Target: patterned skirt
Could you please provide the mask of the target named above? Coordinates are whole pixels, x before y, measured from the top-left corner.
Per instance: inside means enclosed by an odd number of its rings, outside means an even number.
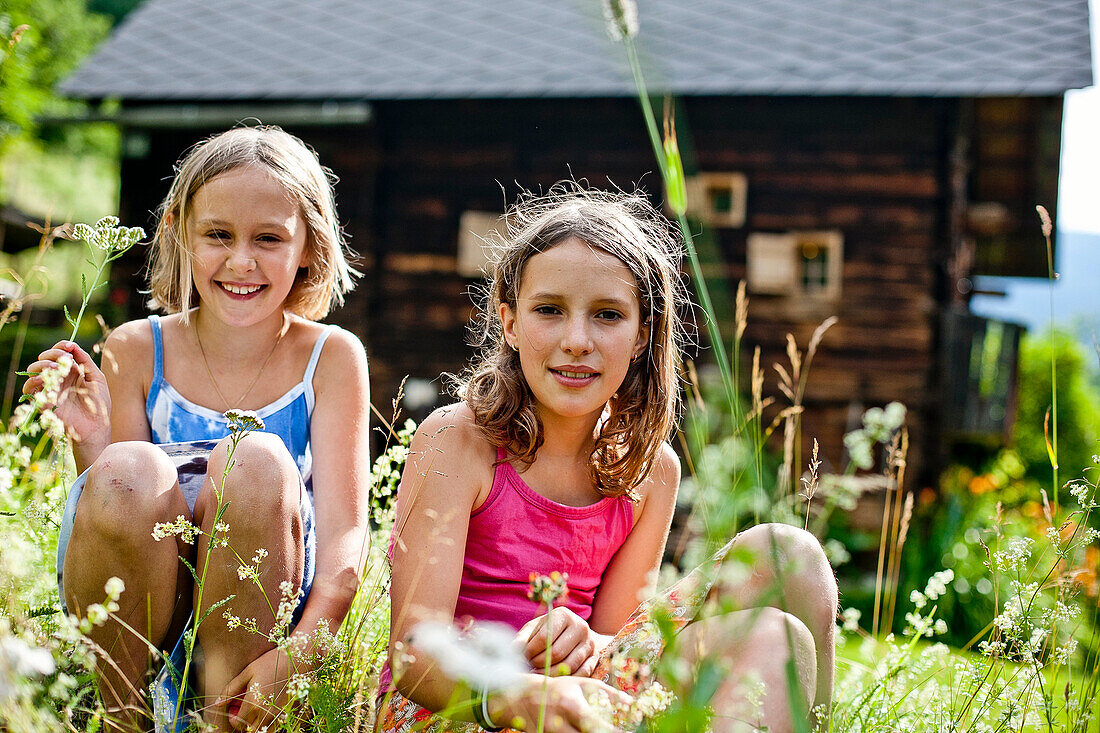
[[[602,651],[592,677],[630,694],[637,695],[653,682],[653,671],[664,650],[665,641],[657,622],[658,615],[677,632],[697,617],[709,594],[716,571],[733,543],[731,542],[716,553],[708,563],[694,570],[677,583],[641,604]],[[436,715],[394,690],[380,695],[378,702],[378,718],[376,729],[377,733],[442,733],[449,730],[458,733],[478,733],[483,730],[475,723],[451,720]]]

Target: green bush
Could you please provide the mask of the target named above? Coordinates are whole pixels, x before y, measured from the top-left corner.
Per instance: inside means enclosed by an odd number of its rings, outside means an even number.
[[[1021,346],[1019,365],[1018,410],[1014,436],[1015,448],[1025,466],[1025,476],[1049,487],[1052,477],[1051,465],[1047,453],[1047,436],[1043,433],[1047,412],[1052,406],[1051,359],[1053,353],[1057,386],[1057,456],[1059,465],[1058,478],[1060,484],[1080,475],[1086,467],[1093,465],[1092,456],[1100,451],[1100,394],[1090,380],[1090,359],[1094,358],[1067,331],[1056,330],[1035,336],[1025,336]],[[1050,437],[1053,442],[1054,420],[1052,410]],[[1064,499],[1064,493],[1060,492],[1059,499]]]

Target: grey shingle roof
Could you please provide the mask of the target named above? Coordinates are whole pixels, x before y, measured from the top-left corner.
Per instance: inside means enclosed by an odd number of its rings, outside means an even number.
[[[600,0],[146,0],[60,89],[70,95],[89,98],[114,97],[136,100],[187,100],[591,96],[631,94],[632,84],[622,47],[610,41],[604,29]],[[1056,94],[1092,83],[1087,0],[641,0],[639,46],[652,81],[684,94],[737,94],[959,96]]]

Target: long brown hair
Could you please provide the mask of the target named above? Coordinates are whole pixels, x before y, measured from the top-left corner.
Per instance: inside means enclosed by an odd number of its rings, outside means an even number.
[[[665,217],[655,210],[643,193],[608,192],[589,189],[569,180],[554,185],[546,195],[525,192],[504,217],[509,234],[495,244],[491,272],[480,299],[479,313],[473,328],[480,352],[456,390],[473,411],[476,424],[491,443],[529,467],[543,441],[542,426],[534,405],[534,398],[522,374],[518,354],[505,344],[498,314],[501,302],[515,309],[525,267],[530,258],[573,237],[618,259],[631,271],[637,284],[641,317],[650,332],[645,352],[631,364],[622,384],[606,407],[588,469],[597,491],[603,495],[636,497],[634,490],[649,476],[663,442],[669,437],[678,419],[681,401],[679,379],[682,349],[687,337],[683,314],[687,299],[680,274],[682,243]]]

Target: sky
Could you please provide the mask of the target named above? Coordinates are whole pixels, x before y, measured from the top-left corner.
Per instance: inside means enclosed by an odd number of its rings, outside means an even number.
[[[1064,108],[1058,206],[1056,226],[1058,230],[1055,269],[1059,276],[1052,291],[1046,281],[1027,278],[979,278],[978,289],[1004,290],[1006,297],[976,296],[971,303],[972,310],[981,315],[1024,324],[1032,333],[1044,330],[1052,318],[1057,325],[1075,329],[1082,341],[1091,341],[1100,329],[1100,84],[1088,88],[1067,92]],[[1100,0],[1090,0],[1094,80],[1100,82]]]
[[[1100,137],[1100,86],[1094,86],[1081,90],[1067,92],[1064,110],[1060,188],[1058,207],[1058,229],[1068,231],[1100,233]],[[1094,80],[1100,80],[1100,0],[1091,0],[1090,5]]]

